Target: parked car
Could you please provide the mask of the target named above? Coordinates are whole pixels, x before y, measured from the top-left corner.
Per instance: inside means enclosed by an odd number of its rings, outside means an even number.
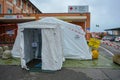
[[[101,39],[104,41],[107,40],[111,41],[115,41],[115,38],[117,37],[113,36],[105,36]]]
[[[111,41],[115,41],[115,38],[117,37],[113,36],[112,37],[110,40]]]
[[[120,36],[118,37],[117,38],[116,36],[115,41],[120,42]]]

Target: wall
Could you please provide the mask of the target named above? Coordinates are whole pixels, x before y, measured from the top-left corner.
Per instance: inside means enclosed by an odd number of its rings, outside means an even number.
[[[2,15],[3,17],[5,13],[6,14],[8,14],[8,9],[11,9],[12,10],[12,14],[14,14],[21,13],[19,14],[26,13],[42,13],[30,2],[29,1],[29,0],[28,1],[28,4],[27,4],[25,0],[16,0],[18,1],[15,5],[14,0],[0,0],[0,4],[2,7],[2,13],[0,13],[0,14],[4,14]],[[15,30],[15,34],[14,35],[10,35],[6,34],[7,31],[16,29],[18,27],[15,25],[9,26],[9,24],[4,26],[3,27],[1,23],[0,25],[0,44],[3,43],[7,43],[5,44],[12,43],[13,43],[15,39],[17,34],[17,30]],[[27,10],[26,6],[28,6],[29,3],[30,6],[29,6]],[[23,8],[22,5],[22,4],[24,4]],[[30,11],[32,8],[32,12]]]
[[[77,25],[80,25],[84,31],[85,29],[85,22],[70,22]]]
[[[22,2],[21,4],[21,0],[18,0],[18,3],[14,4],[13,0],[0,0],[0,5],[1,3],[3,10],[2,8],[2,13],[5,14],[7,13],[8,8],[12,9],[13,13],[35,13],[36,10],[38,14],[39,13],[42,13],[36,8],[35,7],[32,3],[28,1],[28,4],[31,6],[27,8],[32,9],[33,9],[32,12],[28,11],[28,9],[26,9],[26,6],[28,6],[25,0],[22,0]],[[22,7],[22,3],[24,6]]]
[[[113,30],[112,32],[113,34],[111,35],[120,35],[120,30]]]

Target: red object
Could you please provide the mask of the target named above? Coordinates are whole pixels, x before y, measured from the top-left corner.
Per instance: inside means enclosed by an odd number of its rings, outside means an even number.
[[[71,7],[68,9],[73,10],[73,8]]]

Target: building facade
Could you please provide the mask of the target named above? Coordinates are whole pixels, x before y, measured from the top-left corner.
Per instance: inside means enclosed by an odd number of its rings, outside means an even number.
[[[83,13],[43,13],[38,9],[28,0],[0,0],[0,44],[7,44],[5,43],[10,44],[8,43],[12,44],[14,43],[17,33],[17,23],[21,23],[25,22],[38,20],[44,17],[54,17],[68,22],[71,23],[81,26],[82,28],[86,33],[86,38],[89,39],[90,37],[89,31],[90,29],[90,14],[89,12]]]
[[[0,0],[0,14],[11,14],[15,13],[13,14],[22,13],[41,13],[41,11],[37,8],[28,0]]]
[[[120,36],[120,27],[116,27],[118,28],[105,29],[106,32],[107,30],[108,35],[119,36]]]
[[[13,16],[9,16],[5,17],[7,16],[4,17],[5,14],[9,15],[18,14],[23,14],[23,13],[27,14],[25,13],[30,14],[37,14],[42,12],[37,8],[28,0],[0,0],[0,15],[4,15],[2,16],[7,19],[6,20],[6,21],[10,21],[6,18],[11,18]],[[10,45],[14,43],[17,33],[17,24],[13,22],[14,23],[7,23],[1,22],[0,25],[0,44],[5,44],[9,45],[10,43]],[[20,16],[16,16],[18,18],[22,17]],[[15,19],[15,15],[14,17]]]
[[[1,42],[3,41],[7,42],[11,41],[14,42],[14,40],[17,34],[15,33],[18,33],[14,30],[17,30],[17,23],[21,23],[31,21],[38,20],[45,17],[54,17],[68,22],[71,23],[81,26],[82,28],[86,33],[86,38],[89,39],[90,35],[88,31],[86,30],[90,28],[90,13],[41,13],[39,14],[28,14],[30,15],[26,14],[8,14],[10,15],[6,14],[0,15],[0,25],[1,23],[0,28],[0,35],[3,35],[3,32],[4,33],[8,33],[6,34],[4,34],[5,35],[3,38],[0,38]],[[8,39],[12,39],[13,40],[8,40]]]

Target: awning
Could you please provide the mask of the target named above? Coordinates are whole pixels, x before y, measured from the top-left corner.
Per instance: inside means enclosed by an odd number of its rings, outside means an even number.
[[[120,28],[112,28],[110,29],[105,29],[105,31],[109,31],[116,30],[120,30]]]
[[[36,20],[36,18],[34,17],[26,17],[19,19],[6,19],[2,17],[0,17],[0,24],[9,24],[20,23],[32,21]]]
[[[17,16],[15,15],[12,16],[0,17],[0,24],[9,24],[22,23],[32,21],[37,20],[36,17],[23,17],[22,15],[22,18],[17,18]],[[85,22],[87,20],[87,16],[53,16],[55,17],[62,20],[69,22]],[[41,16],[41,17],[38,18],[40,19],[44,17],[45,16]],[[21,16],[21,15],[20,14],[20,16]]]

